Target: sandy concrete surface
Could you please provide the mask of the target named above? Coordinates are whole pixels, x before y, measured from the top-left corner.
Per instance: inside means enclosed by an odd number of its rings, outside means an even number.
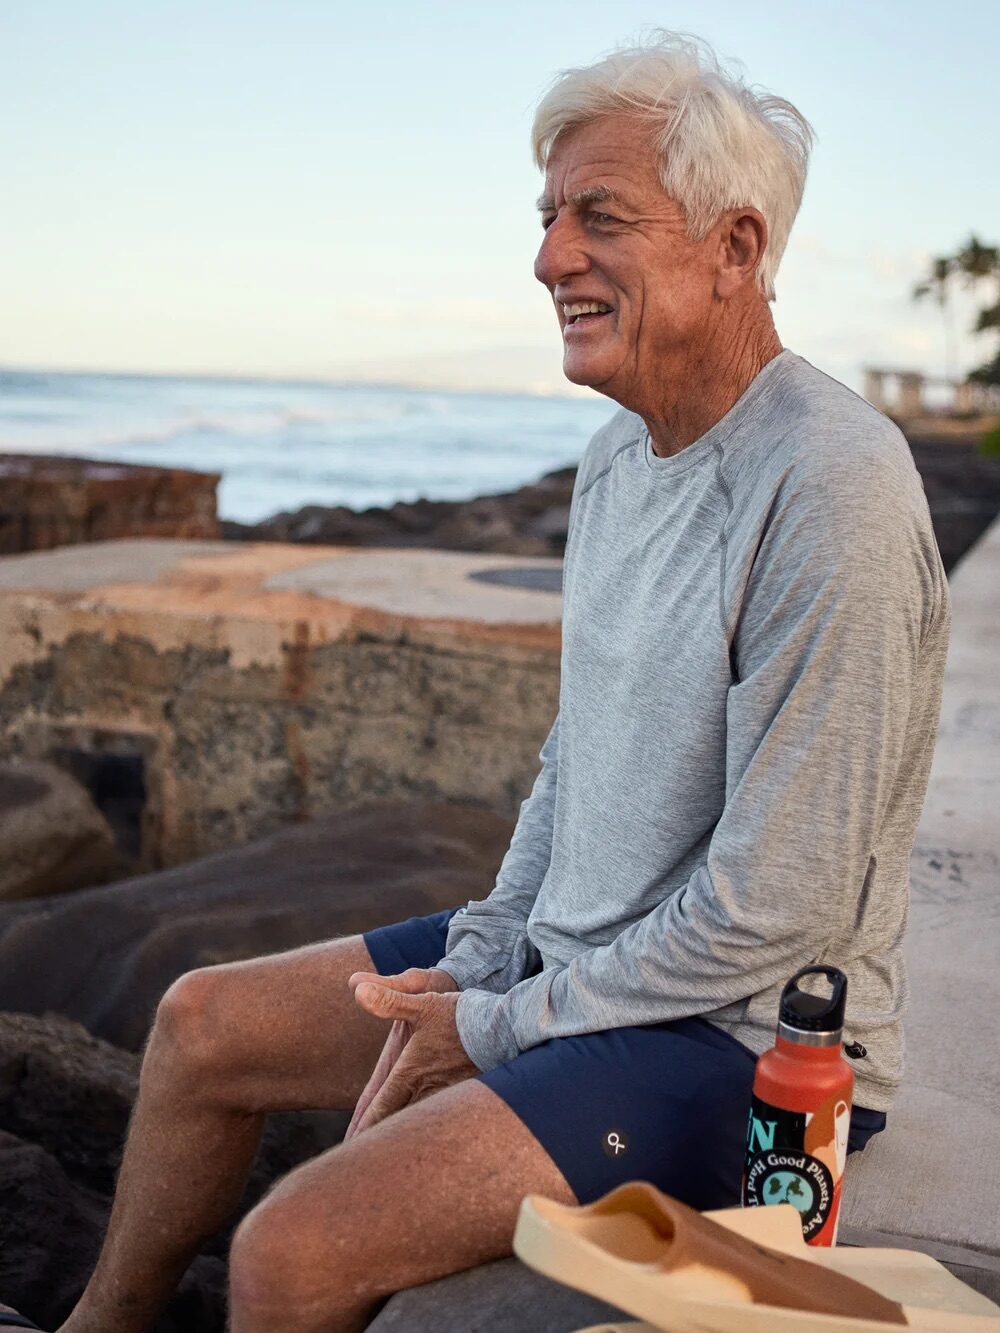
[[[905,1019],[905,1075],[886,1127],[847,1168],[841,1241],[911,1246],[933,1254],[994,1300],[1000,1298],[1000,1262],[996,1202],[1000,1186],[1000,1051],[996,1039],[996,1016],[1000,1009],[1000,690],[1000,523],[998,519],[953,570],[950,582],[953,621],[937,743],[928,792],[911,862],[911,906],[905,945],[910,993]]]
[[[493,622],[544,624],[561,620],[561,593],[524,585],[532,583],[532,575],[559,573],[563,562],[554,558],[454,552],[425,549],[398,550],[375,550],[344,554],[270,576],[263,585],[270,589],[292,589],[364,604],[393,613],[462,618]]]

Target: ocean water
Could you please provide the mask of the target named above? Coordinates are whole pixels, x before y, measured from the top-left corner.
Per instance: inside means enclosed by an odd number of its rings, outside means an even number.
[[[420,498],[459,499],[514,489],[553,469],[577,462],[590,435],[611,416],[616,405],[605,399],[469,393],[378,386],[247,379],[191,378],[121,374],[27,372],[0,369],[0,452],[58,453],[107,460],[193,468],[222,473],[218,505],[222,517],[249,522],[311,503],[365,508]]]

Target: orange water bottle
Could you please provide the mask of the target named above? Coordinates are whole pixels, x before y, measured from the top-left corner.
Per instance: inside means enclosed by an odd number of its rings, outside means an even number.
[[[832,1246],[836,1241],[842,1178],[847,1153],[854,1080],[853,1072],[841,1051],[848,978],[837,968],[817,964],[800,970],[788,982],[782,991],[775,1047],[762,1054],[757,1063],[748,1128],[742,1196],[744,1207],[790,1202],[800,1211],[805,1242],[813,1245]],[[826,978],[831,993],[824,996],[800,988],[799,982],[809,976]]]

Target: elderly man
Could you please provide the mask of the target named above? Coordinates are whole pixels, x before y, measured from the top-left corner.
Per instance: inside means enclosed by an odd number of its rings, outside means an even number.
[[[736,1203],[754,1059],[772,1040],[782,982],[816,960],[842,967],[849,979],[847,1038],[857,1077],[851,1148],[881,1128],[900,1077],[908,861],[928,777],[947,645],[948,593],[919,479],[899,430],[862,400],[779,343],[770,312],[775,275],[803,190],[811,131],[794,107],[729,78],[702,44],[661,32],[642,45],[561,75],[538,107],[533,144],[545,177],[536,276],[551,293],[563,341],[565,375],[622,405],[586,448],[574,489],[566,561],[560,706],[492,893],[459,909],[268,958],[198,971],[172,985],[157,1013],[106,1241],[94,1277],[63,1333],[136,1333],[148,1327],[200,1244],[232,1215],[258,1144],[264,1113],[276,1108],[357,1107],[346,1142],[284,1179],[239,1226],[230,1256],[233,1333],[362,1330],[386,1295],[510,1253],[520,1200],[530,1191],[581,1204],[628,1179],[643,1178],[700,1208]]]

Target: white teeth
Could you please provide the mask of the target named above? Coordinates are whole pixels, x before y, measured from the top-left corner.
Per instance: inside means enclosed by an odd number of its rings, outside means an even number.
[[[569,319],[584,314],[609,312],[614,308],[609,305],[599,302],[584,302],[572,304],[563,304],[564,315]]]

